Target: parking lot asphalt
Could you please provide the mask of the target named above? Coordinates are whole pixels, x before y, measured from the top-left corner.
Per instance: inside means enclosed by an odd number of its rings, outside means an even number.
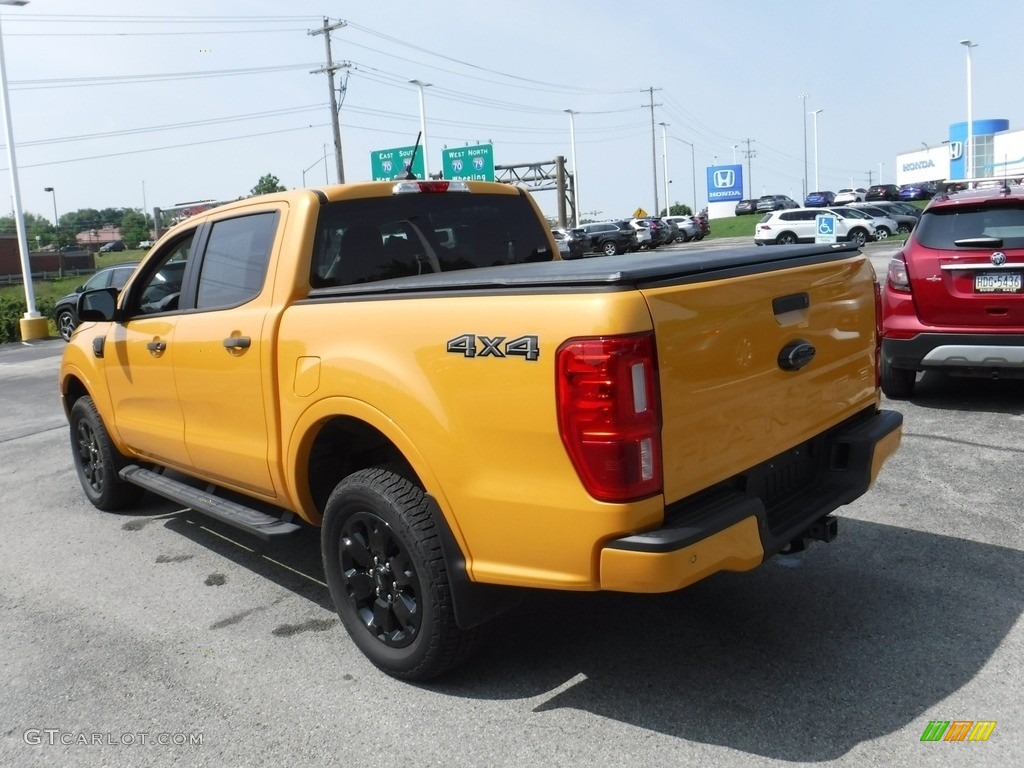
[[[1024,383],[923,376],[913,401],[884,403],[905,416],[903,444],[869,494],[839,511],[839,538],[742,574],[720,574],[681,592],[656,596],[538,593],[494,622],[482,653],[455,674],[426,686],[390,680],[369,664],[341,630],[323,582],[316,531],[267,548],[153,496],[126,514],[101,513],[86,501],[73,471],[67,427],[56,393],[61,341],[0,346],[0,482],[4,493],[0,526],[0,760],[5,766],[213,766],[341,763],[362,766],[672,766],[679,765],[1006,766],[1024,763],[1024,535],[1020,500],[1024,494]],[[986,743],[921,742],[930,721],[996,721]],[[891,251],[869,250],[875,270],[883,270]]]

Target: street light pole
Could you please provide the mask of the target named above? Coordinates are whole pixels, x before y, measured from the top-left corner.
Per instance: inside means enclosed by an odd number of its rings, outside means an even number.
[[[52,196],[54,213],[54,222],[55,232],[58,228],[59,224],[55,194],[55,189],[52,187],[44,187],[44,192],[50,192]]]
[[[429,180],[430,176],[427,146],[427,140],[425,110],[425,105],[424,88],[433,85],[430,83],[426,83],[416,79],[407,81],[417,86],[419,90],[420,130],[422,138],[422,153],[424,168],[424,176],[425,180]]]
[[[808,178],[807,134],[806,115],[807,115],[806,106],[806,102],[809,97],[808,94],[801,94],[802,106],[803,140],[803,155],[804,165],[803,188],[804,200],[809,192],[807,188]]]
[[[667,132],[668,123],[660,122],[659,123],[663,130],[663,161],[664,183],[666,215],[671,215],[671,203],[669,189],[670,182],[668,168]]]
[[[736,163],[736,150],[739,146],[739,144],[735,144],[733,145],[732,146],[732,162],[734,166]]]
[[[818,146],[818,123],[817,118],[820,113],[823,112],[823,109],[819,109],[809,113],[813,115],[814,139],[814,156],[815,178],[815,191],[820,190],[819,173]]]
[[[11,178],[12,198],[26,302],[26,313],[20,321],[21,339],[25,341],[45,338],[48,334],[47,319],[41,316],[36,307],[28,244],[20,195],[12,121],[8,93],[8,86],[2,39],[2,30],[0,30],[0,93],[2,97],[9,169]],[[0,0],[0,5],[25,6],[29,0]]]
[[[969,180],[974,177],[973,117],[972,78],[972,56],[971,49],[979,45],[966,38],[958,43],[967,47],[967,127],[965,151],[966,155],[966,176]]]
[[[691,170],[692,184],[693,204],[692,213],[697,214],[695,171],[695,159],[694,144],[682,139],[677,139],[681,142],[688,145],[691,150]]]
[[[579,213],[580,209],[579,192],[579,183],[575,136],[574,115],[577,113],[571,109],[564,110],[569,115],[570,121],[570,133],[572,164],[573,194],[573,213],[574,227],[579,227]]]
[[[877,164],[879,165],[879,169],[878,182],[880,185],[882,182],[882,169],[884,165],[884,161],[881,161]]]

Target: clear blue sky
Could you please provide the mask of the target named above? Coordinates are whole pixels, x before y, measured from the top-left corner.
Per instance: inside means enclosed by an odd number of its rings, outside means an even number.
[[[974,118],[1008,118],[1012,128],[1024,128],[1019,82],[1024,5],[1020,0],[825,3],[817,2],[615,2],[611,0],[349,3],[320,0],[146,0],[34,0],[27,7],[0,7],[23,208],[52,218],[54,200],[42,188],[55,187],[58,213],[85,207],[168,207],[180,202],[242,197],[268,172],[290,187],[324,182],[324,147],[332,144],[326,76],[309,73],[326,62],[323,37],[307,35],[328,17],[349,23],[333,33],[334,61],[350,63],[341,115],[344,164],[348,181],[370,178],[369,151],[412,144],[419,128],[417,79],[434,84],[425,90],[429,164],[438,171],[442,147],[492,141],[499,165],[571,157],[568,109],[574,109],[581,210],[592,218],[626,217],[637,207],[653,208],[655,163],[659,206],[664,202],[662,127],[656,124],[653,151],[648,88],[653,88],[654,122],[666,124],[672,202],[693,203],[691,153],[695,166],[698,208],[704,205],[704,168],[713,163],[743,162],[749,138],[752,191],[801,196],[807,149],[809,186],[813,186],[813,121],[802,112],[822,108],[818,121],[820,186],[828,189],[894,178],[895,156],[946,139],[948,124],[967,119],[966,49],[957,41],[972,38]],[[545,213],[557,211],[553,191],[536,195]],[[0,194],[11,195],[5,154]]]

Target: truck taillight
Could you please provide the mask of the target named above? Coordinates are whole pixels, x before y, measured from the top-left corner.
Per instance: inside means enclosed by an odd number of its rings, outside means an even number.
[[[895,256],[890,260],[887,273],[887,283],[893,290],[910,293],[911,289],[906,263],[902,253]]]
[[[557,352],[557,401],[560,435],[572,462],[585,488],[593,497],[602,501],[623,502],[653,495],[662,490],[661,412],[653,333],[635,335],[577,339],[564,343]]]

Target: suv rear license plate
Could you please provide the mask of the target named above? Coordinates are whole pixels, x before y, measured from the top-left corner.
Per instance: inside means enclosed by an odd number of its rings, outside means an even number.
[[[1024,287],[1021,273],[999,272],[1001,273],[975,273],[975,293],[1020,293]]]

